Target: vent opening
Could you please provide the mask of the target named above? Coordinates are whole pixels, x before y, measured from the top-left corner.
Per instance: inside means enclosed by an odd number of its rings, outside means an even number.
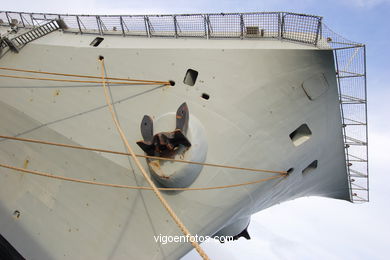
[[[101,37],[96,37],[90,44],[90,46],[96,47],[100,45],[100,43],[105,39]]]
[[[307,141],[310,137],[312,133],[307,124],[303,124],[299,127],[289,135],[292,141],[295,146],[298,146],[302,144]]]
[[[208,95],[210,94],[204,93],[200,96],[204,99],[207,100],[209,100],[210,96]]]
[[[256,37],[260,37],[258,36],[264,37],[264,29],[261,29],[257,26],[247,26],[246,29],[246,36],[251,37],[249,36]]]
[[[259,27],[257,26],[247,26],[246,29],[247,34],[250,35],[258,35],[259,33]]]
[[[187,71],[183,82],[188,85],[190,86],[194,86],[196,82],[198,76],[198,72],[194,70],[190,69],[187,70]]]
[[[311,172],[317,168],[318,164],[318,160],[316,160],[314,161],[307,166],[303,171],[302,169],[302,174],[305,175]]]

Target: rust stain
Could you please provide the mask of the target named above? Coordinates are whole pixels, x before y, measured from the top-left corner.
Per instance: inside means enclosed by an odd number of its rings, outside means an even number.
[[[15,210],[13,214],[13,216],[15,219],[19,219],[20,217],[20,212],[21,211]]]
[[[149,163],[152,167],[157,169],[161,169],[161,168],[160,164],[158,160],[153,160],[155,161],[152,161]]]
[[[149,165],[154,172],[161,178],[168,179],[170,179],[170,177],[165,175],[161,168],[160,163],[158,160],[154,160],[149,163]]]
[[[29,162],[29,161],[27,158],[24,162],[23,168],[26,169],[27,169]]]

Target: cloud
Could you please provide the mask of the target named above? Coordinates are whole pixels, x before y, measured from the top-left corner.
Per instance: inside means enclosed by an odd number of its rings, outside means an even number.
[[[383,4],[390,4],[390,1],[388,0],[342,0],[342,2],[346,5],[359,8],[371,8],[376,7]]]
[[[372,8],[384,4],[389,4],[390,0],[333,0],[326,2],[311,0],[284,0],[264,1],[240,0],[211,1],[203,0],[195,1],[181,0],[183,1],[173,0],[160,1],[152,0],[134,1],[118,0],[114,1],[100,0],[87,0],[83,1],[75,0],[68,0],[66,6],[60,5],[54,5],[52,1],[48,0],[39,0],[33,1],[25,0],[21,0],[16,3],[7,1],[3,3],[1,9],[4,10],[34,12],[47,12],[58,13],[81,14],[166,14],[177,13],[218,12],[275,11],[310,12],[314,10],[329,9],[330,6],[339,6],[355,8]]]
[[[386,259],[388,235],[390,231],[388,220],[390,216],[390,209],[388,205],[388,183],[390,183],[390,175],[387,170],[389,157],[388,148],[390,144],[390,136],[381,131],[375,131],[370,134],[371,169],[371,202],[363,204],[354,204],[344,201],[315,197],[306,197],[279,204],[253,215],[249,229],[252,240],[239,239],[238,241],[222,244],[208,242],[202,245],[209,254],[216,256],[220,253],[226,254],[230,257],[224,259],[314,259]],[[182,259],[187,260],[196,259],[196,253],[193,252]]]

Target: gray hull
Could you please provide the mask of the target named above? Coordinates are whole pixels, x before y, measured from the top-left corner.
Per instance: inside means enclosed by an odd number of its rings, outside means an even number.
[[[338,93],[332,49],[324,50],[292,42],[219,40],[127,38],[106,35],[99,47],[91,47],[90,43],[96,35],[78,35],[57,31],[28,44],[18,53],[6,53],[0,60],[0,67],[6,67],[100,76],[98,55],[105,56],[107,76],[157,80],[175,80],[175,86],[110,86],[116,113],[128,139],[138,153],[143,153],[135,143],[142,138],[138,127],[144,114],[157,118],[167,113],[174,113],[181,103],[187,102],[191,117],[198,119],[204,129],[207,145],[207,162],[290,172],[289,176],[243,187],[205,191],[162,192],[172,207],[193,234],[211,236],[223,228],[247,218],[254,213],[278,203],[304,196],[322,196],[351,201],[346,164]],[[44,178],[1,168],[0,173],[0,233],[27,259],[176,259],[184,255],[193,247],[188,243],[156,243],[154,235],[181,235],[180,231],[152,192],[104,187]],[[103,89],[100,84],[95,85],[0,78],[0,134],[121,151],[126,150],[114,126],[104,99]],[[148,186],[132,160],[125,156],[4,140],[0,141],[0,158],[3,163],[69,177],[119,184]],[[208,187],[248,182],[275,175],[268,173],[257,173],[217,168],[204,166],[199,176],[190,187]],[[183,80],[188,69],[195,69],[199,74],[195,86],[184,85]],[[202,98],[202,94],[208,94],[209,100]],[[148,169],[146,161],[142,159],[143,166]],[[1,72],[14,75],[19,73]],[[306,126],[311,134],[305,132]]]

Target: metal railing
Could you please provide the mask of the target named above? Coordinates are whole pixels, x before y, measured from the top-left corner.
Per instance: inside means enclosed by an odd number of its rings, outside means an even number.
[[[322,25],[322,36],[323,41],[321,43],[326,46],[317,46],[320,47],[325,47],[333,49],[335,60],[337,82],[338,82],[340,106],[342,117],[343,130],[346,160],[347,172],[348,172],[351,198],[353,202],[369,202],[369,183],[368,152],[368,136],[367,113],[366,51],[365,45],[350,41],[335,33],[325,25]]]
[[[55,19],[63,20],[68,28],[64,31],[85,34],[113,35],[147,37],[169,37],[173,38],[194,37],[209,39],[271,39],[297,42],[311,45],[320,48],[330,49],[334,51],[336,74],[338,84],[342,119],[347,169],[349,180],[351,199],[355,202],[369,201],[368,170],[367,110],[365,45],[349,41],[335,33],[322,23],[322,17],[310,15],[282,12],[199,14],[156,15],[76,15],[12,12],[0,11],[0,25],[33,28]]]
[[[68,27],[68,31],[78,32],[84,34],[116,35],[129,36],[162,37],[172,37],[176,38],[185,37],[221,38],[272,38],[290,40],[305,43],[317,45],[321,26],[322,17],[310,15],[282,12],[242,13],[198,14],[156,15],[78,15],[33,13],[29,13],[5,11],[0,11],[0,25],[13,25],[19,27],[29,28],[40,25],[44,22],[49,20],[60,19],[64,21]]]

